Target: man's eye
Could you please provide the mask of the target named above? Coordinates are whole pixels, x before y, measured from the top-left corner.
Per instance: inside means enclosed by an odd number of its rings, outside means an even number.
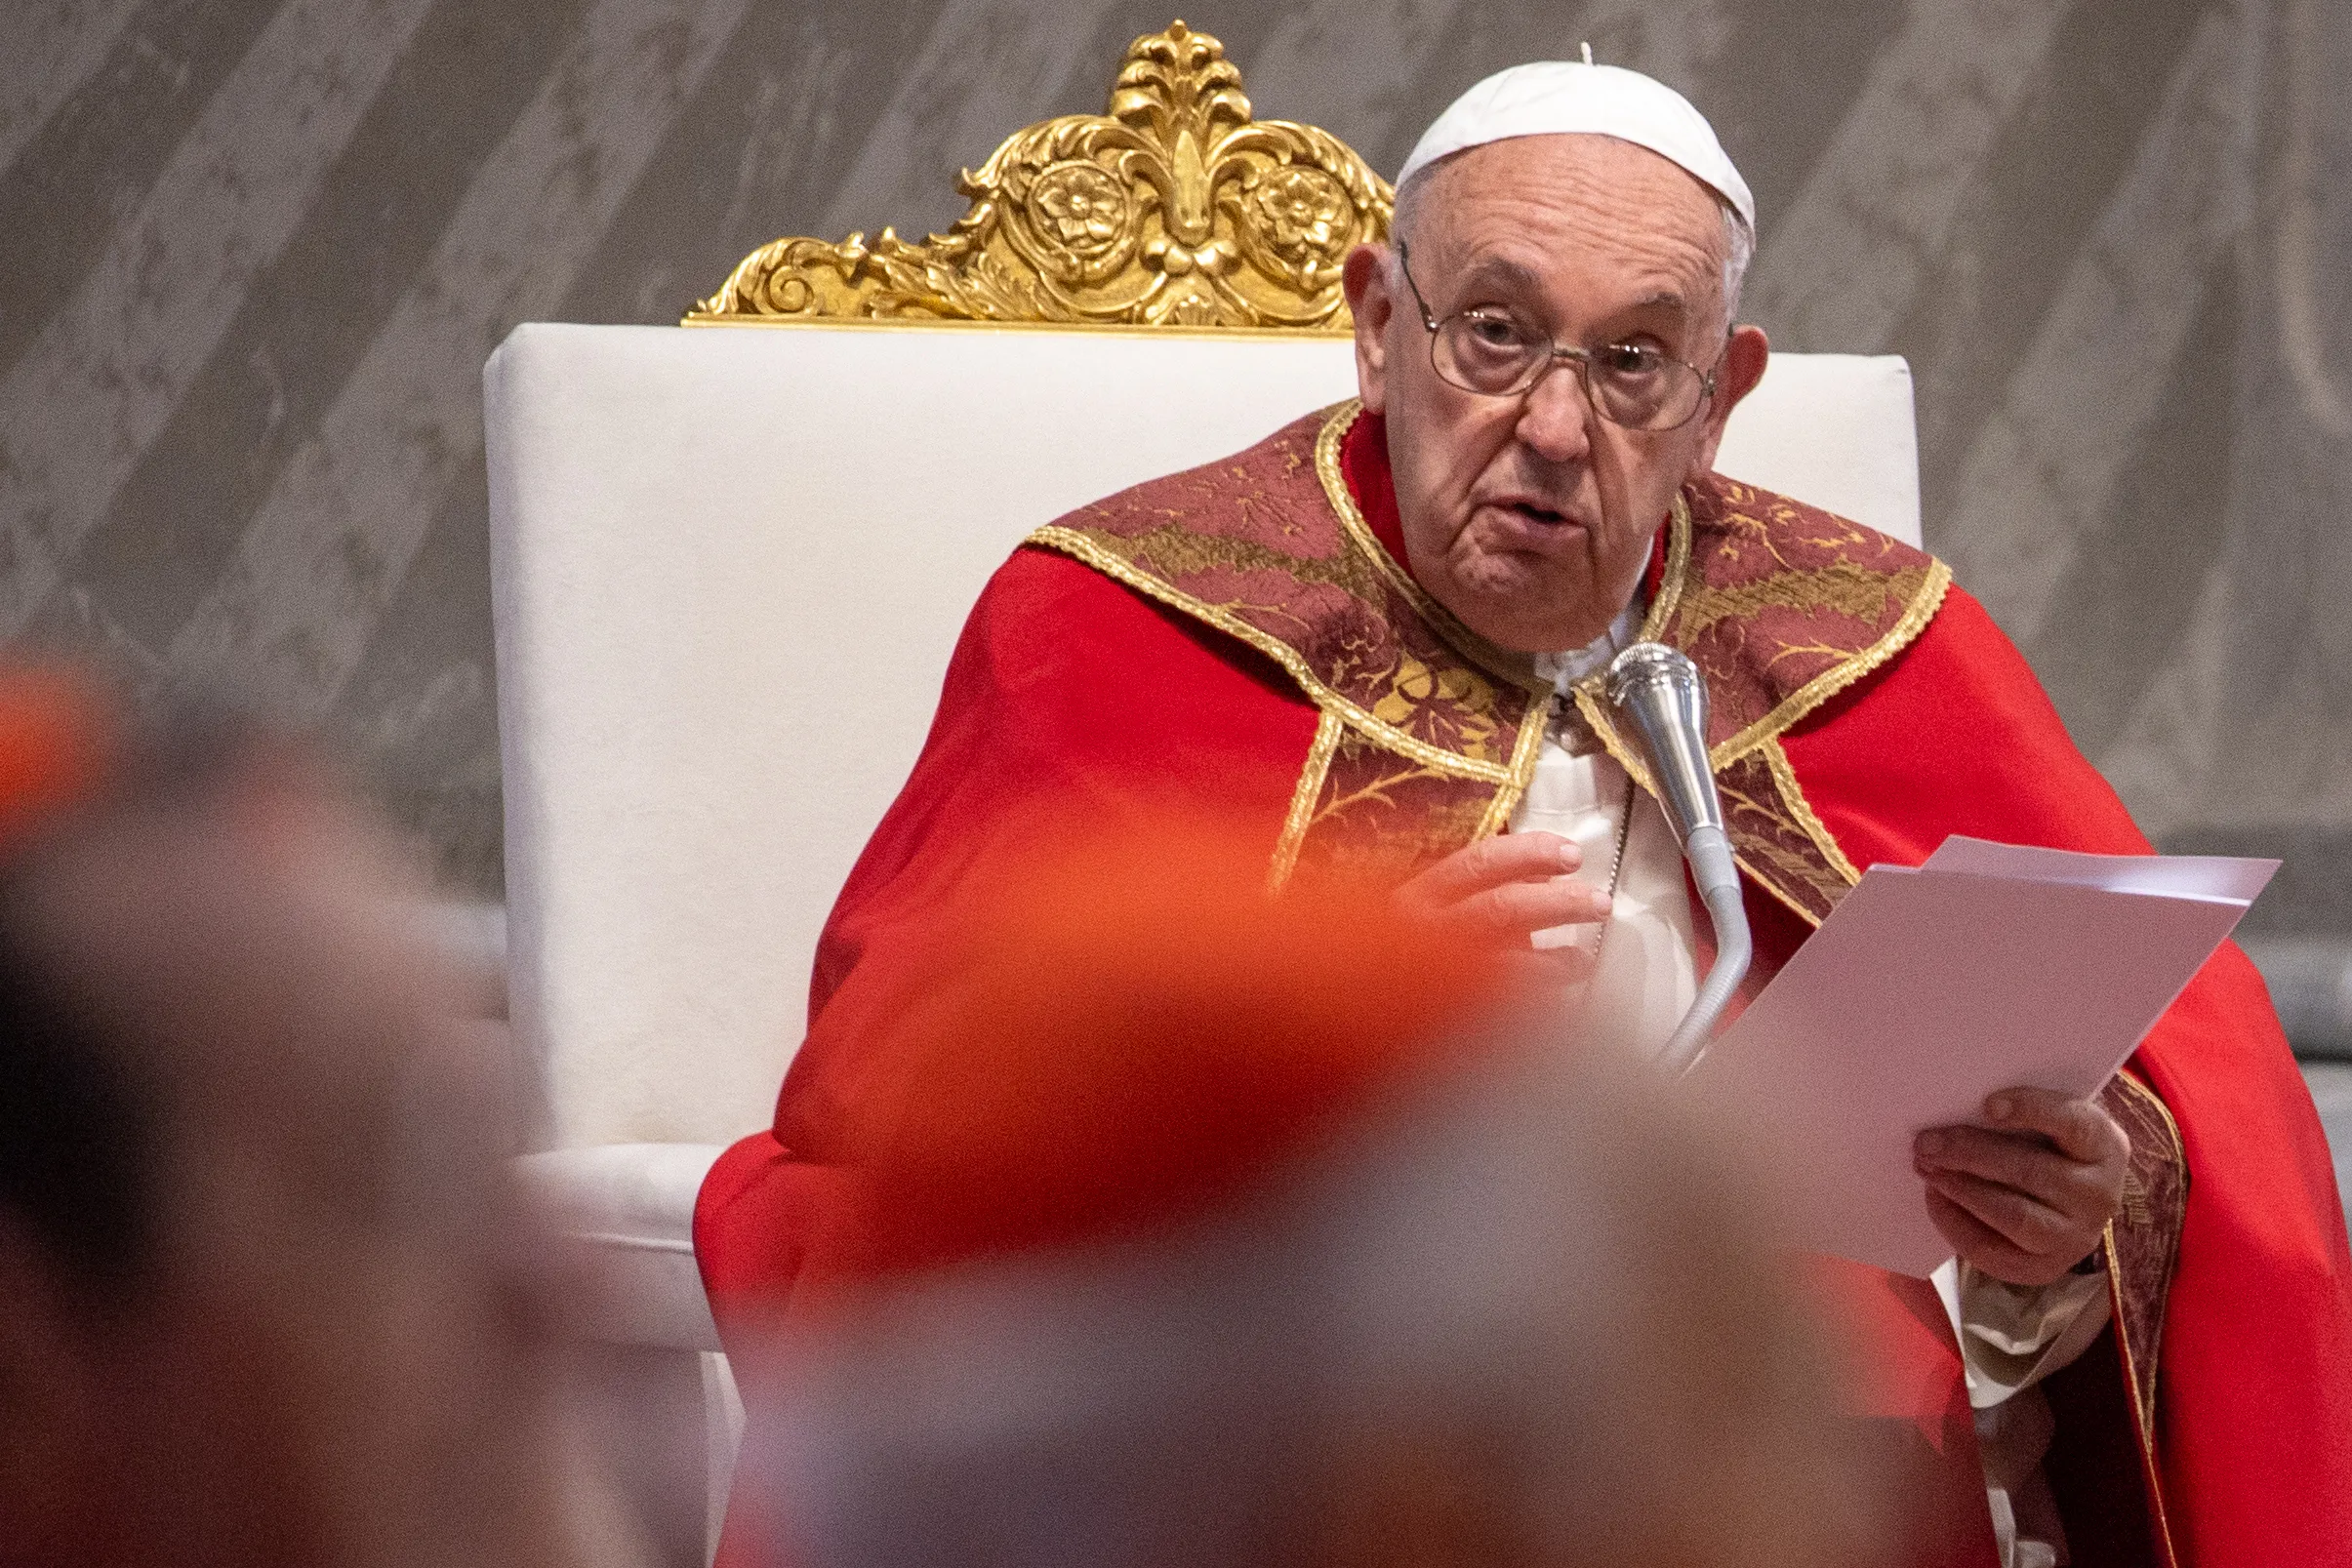
[[[1643,345],[1625,343],[1613,343],[1603,346],[1595,356],[1600,368],[1615,376],[1634,378],[1656,374],[1664,368],[1665,356],[1657,350]]]
[[[1468,318],[1470,335],[1478,346],[1500,349],[1520,348],[1527,340],[1527,334],[1517,323],[1502,317],[1473,316]]]

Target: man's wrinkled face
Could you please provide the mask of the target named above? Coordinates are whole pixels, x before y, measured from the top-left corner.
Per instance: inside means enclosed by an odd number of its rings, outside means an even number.
[[[1646,345],[1718,377],[1717,390],[1683,426],[1640,431],[1607,422],[1590,405],[1574,363],[1561,361],[1527,393],[1486,396],[1450,385],[1433,368],[1430,335],[1395,253],[1366,247],[1351,257],[1347,276],[1364,407],[1384,415],[1409,566],[1422,586],[1473,630],[1503,647],[1528,652],[1575,649],[1598,637],[1632,596],[1676,491],[1710,465],[1728,410],[1764,371],[1764,338],[1751,327],[1729,335],[1723,275],[1729,240],[1714,194],[1681,168],[1649,150],[1598,135],[1513,138],[1464,151],[1427,173],[1405,231],[1413,280],[1437,320],[1472,309],[1508,313],[1566,346]]]

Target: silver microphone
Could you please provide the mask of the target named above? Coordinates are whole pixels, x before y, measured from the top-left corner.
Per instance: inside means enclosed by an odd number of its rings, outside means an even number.
[[[1661,1056],[1670,1071],[1686,1072],[1704,1053],[1710,1030],[1745,976],[1753,952],[1738,877],[1709,759],[1706,737],[1709,704],[1704,678],[1686,655],[1662,644],[1647,641],[1628,647],[1611,661],[1606,677],[1606,695],[1642,740],[1661,804],[1681,845],[1716,934],[1716,957],[1690,1007]]]

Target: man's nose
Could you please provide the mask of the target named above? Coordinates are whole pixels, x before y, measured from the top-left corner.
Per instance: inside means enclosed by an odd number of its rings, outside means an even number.
[[[1595,417],[1576,365],[1567,361],[1555,361],[1549,372],[1524,396],[1521,418],[1515,430],[1519,440],[1543,460],[1559,464],[1581,461],[1590,450],[1591,437],[1590,422]]]

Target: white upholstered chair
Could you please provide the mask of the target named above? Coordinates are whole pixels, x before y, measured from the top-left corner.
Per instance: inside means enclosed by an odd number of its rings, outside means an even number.
[[[672,1358],[700,1398],[710,1457],[705,1525],[715,1520],[739,1417],[694,1266],[688,1225],[696,1186],[722,1144],[763,1126],[801,1027],[814,941],[838,887],[917,753],[962,617],[990,573],[1034,526],[1129,484],[1226,455],[1356,388],[1349,339],[1295,331],[1209,332],[808,323],[870,308],[877,275],[936,291],[940,270],[887,262],[970,263],[986,239],[997,267],[1034,262],[1055,208],[1041,194],[1055,180],[1102,186],[1070,159],[1106,117],[1080,116],[1017,133],[976,178],[1028,183],[1031,225],[916,247],[780,241],[750,259],[706,311],[800,322],[703,329],[523,325],[485,371],[505,795],[510,1019],[547,1086],[547,1150],[529,1164],[603,1260],[611,1289],[595,1335],[647,1356]],[[1782,355],[1732,422],[1720,467],[1917,542],[1919,513],[1910,379],[1900,359]],[[1331,139],[1292,127],[1294,164],[1212,160],[1204,179],[1268,190],[1308,163],[1328,173],[1292,193],[1352,192],[1354,227],[1287,240],[1335,254],[1386,217],[1386,187]],[[1145,287],[1153,320],[1189,321],[1268,301],[1224,297],[1163,258],[1098,283],[1095,298]],[[1182,28],[1140,42],[1215,69]],[[1327,312],[1337,298],[1326,267],[1298,298]]]

